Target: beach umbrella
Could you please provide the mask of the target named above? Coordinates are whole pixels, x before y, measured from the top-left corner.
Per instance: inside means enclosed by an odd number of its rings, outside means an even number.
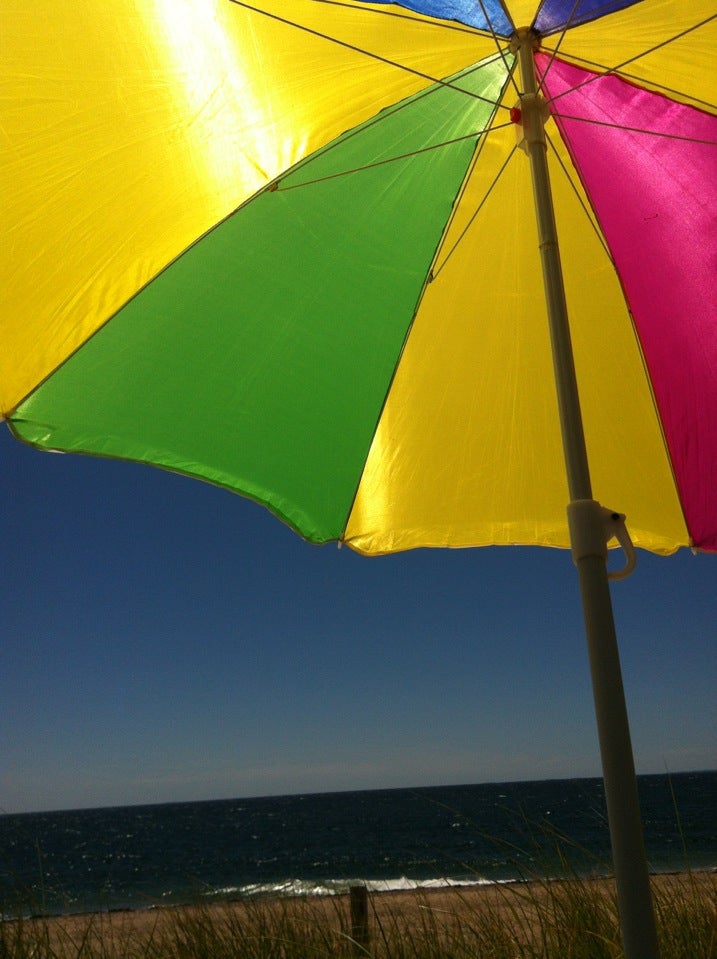
[[[2,79],[4,210],[0,403],[14,435],[40,448],[131,459],[205,479],[261,502],[314,544],[337,540],[369,555],[420,547],[537,544],[572,548],[584,603],[625,954],[656,956],[654,925],[608,583],[606,542],[616,537],[633,565],[633,545],[660,553],[717,549],[716,111],[717,17],[709,0],[532,0],[405,0],[400,5],[340,0],[76,0],[70,13],[53,3],[3,0]]]

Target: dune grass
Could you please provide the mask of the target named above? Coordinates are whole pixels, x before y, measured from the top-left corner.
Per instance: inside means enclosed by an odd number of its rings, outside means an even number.
[[[13,920],[0,923],[0,959],[330,959],[576,959],[618,959],[622,956],[615,898],[610,881],[574,878],[568,881],[540,881],[442,893],[405,893],[399,896],[376,895],[370,900],[369,941],[362,945],[352,939],[347,897],[271,900],[208,906],[191,906],[134,913],[101,913],[84,916]],[[655,905],[663,959],[717,959],[717,874],[687,873],[654,881]]]

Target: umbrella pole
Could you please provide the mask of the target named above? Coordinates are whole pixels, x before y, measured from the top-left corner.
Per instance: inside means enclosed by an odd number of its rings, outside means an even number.
[[[538,91],[533,54],[540,41],[529,29],[518,30],[511,48],[518,54],[522,91],[515,118],[522,126],[522,145],[530,160],[535,205],[567,476],[571,503],[568,509],[573,556],[578,572],[588,646],[621,927],[625,959],[658,959],[657,938],[630,735],[607,572],[607,539],[603,510],[593,498],[578,394],[548,170],[544,122],[547,114],[545,101]]]

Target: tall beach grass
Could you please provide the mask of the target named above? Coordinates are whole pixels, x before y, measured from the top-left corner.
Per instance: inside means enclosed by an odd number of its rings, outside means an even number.
[[[369,939],[363,944],[353,939],[347,896],[318,899],[280,899],[206,906],[191,906],[124,913],[99,913],[82,916],[6,920],[0,924],[0,959],[330,959],[363,957],[367,959],[619,959],[622,955],[615,898],[610,880],[575,878],[565,881],[543,880],[473,889],[374,895],[369,902]],[[713,873],[683,873],[654,879],[655,905],[663,959],[717,959],[717,876]]]

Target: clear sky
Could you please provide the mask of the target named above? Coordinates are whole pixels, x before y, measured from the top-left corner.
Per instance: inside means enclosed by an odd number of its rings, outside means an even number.
[[[0,523],[3,563],[0,591],[0,808],[7,812],[352,789],[597,775],[601,774],[576,576],[567,551],[512,548],[420,551],[369,559],[342,548],[309,546],[261,507],[217,488],[145,466],[42,453],[23,446],[1,429],[0,448],[4,488]],[[717,557],[682,552],[667,559],[640,553],[637,572],[612,588],[638,772],[717,767]]]

